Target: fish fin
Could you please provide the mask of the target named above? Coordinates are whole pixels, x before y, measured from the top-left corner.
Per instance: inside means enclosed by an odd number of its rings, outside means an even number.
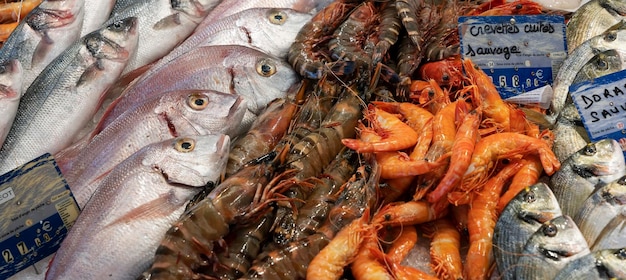
[[[535,110],[534,110],[521,107],[519,109],[525,113],[527,119],[533,123],[540,126],[540,128],[545,129],[547,128],[552,129],[556,121],[556,117],[546,115]]]
[[[33,54],[33,56],[31,60],[31,66],[41,64],[47,56],[51,49],[54,42],[45,32],[44,33],[40,33],[42,34],[42,38],[38,45],[37,46]]]
[[[80,87],[82,85],[90,81],[96,80],[99,77],[103,69],[102,64],[99,59],[95,64],[85,69],[85,70],[81,76],[76,83],[76,87]]]
[[[173,193],[166,193],[154,199],[135,208],[128,212],[124,215],[116,219],[104,227],[113,226],[120,223],[124,223],[136,220],[143,219],[147,219],[155,217],[165,216],[179,208],[181,203],[186,203],[186,200],[179,200],[182,202],[176,203],[172,201],[178,200]]]
[[[175,13],[160,20],[153,25],[153,29],[158,30],[162,30],[178,26],[181,24],[180,15],[179,13]]]

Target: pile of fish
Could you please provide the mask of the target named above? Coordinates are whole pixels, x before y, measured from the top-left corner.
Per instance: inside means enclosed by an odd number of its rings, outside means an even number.
[[[0,173],[8,172],[46,152],[53,155],[82,212],[48,267],[45,279],[340,279],[487,279],[494,276],[507,279],[626,278],[626,218],[624,190],[626,166],[621,146],[612,139],[589,143],[568,92],[570,85],[622,70],[622,41],[626,40],[625,1],[596,0],[572,3],[551,2],[541,5],[531,1],[427,1],[405,0],[374,1],[332,0],[239,1],[235,0],[134,1],[44,0],[21,21],[0,50],[0,113]],[[482,70],[460,57],[457,18],[462,15],[502,15],[549,13],[566,13],[569,54],[555,78],[551,109],[505,103]]]

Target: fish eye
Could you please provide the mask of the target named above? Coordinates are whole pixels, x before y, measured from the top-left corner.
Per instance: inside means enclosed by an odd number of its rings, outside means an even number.
[[[556,235],[558,232],[556,225],[552,224],[548,224],[543,227],[542,231],[545,236],[552,237],[556,236]]]
[[[175,149],[180,152],[184,152],[184,153],[193,151],[195,147],[195,140],[188,138],[182,138],[184,139],[179,139],[179,140],[175,142]]]
[[[207,96],[203,94],[199,93],[194,93],[188,96],[188,106],[193,109],[196,110],[201,110],[205,109],[208,105],[209,104],[209,100]]]
[[[269,12],[269,19],[270,23],[278,25],[281,25],[285,23],[287,19],[287,15],[283,12],[278,10],[273,10]]]
[[[585,146],[584,151],[583,151],[585,155],[590,156],[594,155],[596,152],[596,148],[594,144],[592,143]]]
[[[626,176],[623,176],[617,180],[617,183],[621,185],[626,185]]]
[[[264,77],[268,77],[271,76],[276,73],[276,66],[271,60],[267,59],[261,59],[257,62],[256,67],[256,69],[257,73]]]
[[[618,250],[615,254],[618,258],[622,260],[626,259],[626,248],[622,248]]]
[[[536,201],[536,196],[534,192],[533,191],[529,191],[525,194],[524,199],[524,201],[527,203],[532,203]]]
[[[615,31],[612,31],[608,32],[605,36],[605,40],[608,41],[613,41],[617,39],[617,35]]]
[[[603,59],[598,59],[596,63],[596,67],[599,69],[603,70],[607,70],[608,66],[608,63]]]

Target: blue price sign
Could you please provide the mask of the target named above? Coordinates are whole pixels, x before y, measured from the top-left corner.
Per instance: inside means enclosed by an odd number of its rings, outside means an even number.
[[[490,76],[496,87],[504,99],[522,94],[552,84],[554,78],[567,53],[564,18],[560,16],[544,15],[534,16],[485,16],[459,17],[459,30],[461,41],[461,53],[464,59],[470,59]]]

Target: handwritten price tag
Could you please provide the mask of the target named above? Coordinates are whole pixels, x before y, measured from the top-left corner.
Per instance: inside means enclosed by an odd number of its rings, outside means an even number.
[[[566,56],[565,24],[562,16],[538,15],[534,16],[487,16],[459,17],[459,30],[461,41],[461,53],[464,58],[469,58],[489,75],[503,98],[515,97],[552,84],[555,75]],[[536,102],[541,103],[541,96]]]
[[[570,93],[575,104],[582,118],[585,127],[592,141],[608,138],[617,140],[621,145],[623,150],[626,151],[626,131],[625,127],[626,117],[626,69],[622,71],[607,75],[588,81],[570,86]]]

